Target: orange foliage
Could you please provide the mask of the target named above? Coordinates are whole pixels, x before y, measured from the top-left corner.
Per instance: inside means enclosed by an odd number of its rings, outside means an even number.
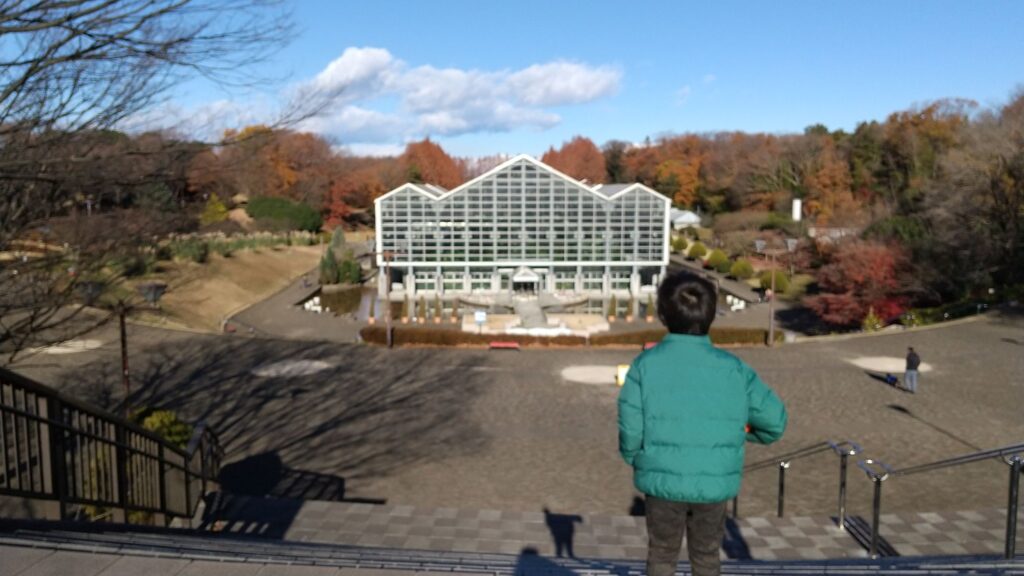
[[[604,182],[606,177],[605,161],[604,156],[598,148],[590,139],[581,136],[577,136],[568,142],[564,143],[558,151],[551,147],[545,154],[540,161],[578,180],[585,181],[592,185]]]
[[[437,144],[428,138],[421,141],[408,144],[405,151],[399,160],[406,174],[408,181],[435,184],[450,189],[459,185],[463,180],[463,175],[458,163]]]

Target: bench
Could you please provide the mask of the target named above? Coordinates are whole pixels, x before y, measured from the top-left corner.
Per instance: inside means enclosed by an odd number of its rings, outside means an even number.
[[[489,348],[493,350],[500,349],[520,350],[520,343],[513,341],[491,341],[489,344]]]

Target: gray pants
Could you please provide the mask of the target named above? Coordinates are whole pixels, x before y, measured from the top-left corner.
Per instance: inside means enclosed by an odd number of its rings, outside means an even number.
[[[916,393],[917,389],[918,377],[918,370],[905,370],[905,387],[911,392]]]
[[[684,532],[686,536],[688,554],[693,576],[716,576],[720,574],[720,563],[719,552],[724,533],[724,525],[726,513],[726,502],[706,504],[668,501],[647,495],[646,500],[646,522],[649,538],[647,576],[672,576],[675,572]]]

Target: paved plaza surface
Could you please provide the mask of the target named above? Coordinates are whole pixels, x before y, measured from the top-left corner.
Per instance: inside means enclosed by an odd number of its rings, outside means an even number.
[[[134,326],[130,328],[132,405],[170,407],[189,420],[205,419],[220,436],[229,454],[223,484],[233,492],[357,505],[375,504],[430,510],[494,511],[527,519],[548,511],[561,516],[628,518],[636,496],[629,470],[618,456],[615,405],[618,389],[611,383],[583,383],[562,379],[565,368],[629,363],[637,351],[592,349],[493,351],[474,349],[384,349],[358,345],[241,336],[209,336]],[[1020,442],[1024,428],[1021,418],[1024,329],[1020,317],[993,314],[968,322],[928,330],[762,348],[734,349],[784,398],[791,417],[785,440],[771,447],[750,446],[746,459],[751,463],[829,439],[851,439],[865,447],[865,455],[899,468],[987,448]],[[995,460],[885,482],[882,501],[884,514],[935,513],[1000,509],[1006,505],[1007,466]],[[114,407],[121,397],[117,332],[108,326],[88,336],[100,345],[65,355],[37,354],[20,361],[14,368],[76,396]],[[826,518],[835,514],[838,458],[826,452],[793,461],[786,475],[786,516]],[[911,344],[934,369],[921,377],[919,393],[913,396],[889,387],[856,365],[866,359],[901,357]],[[775,515],[777,468],[771,466],[747,475],[739,500],[741,520]],[[870,519],[871,483],[853,466],[849,481],[849,513]],[[291,530],[311,530],[296,503]],[[896,527],[889,536],[912,531]]]

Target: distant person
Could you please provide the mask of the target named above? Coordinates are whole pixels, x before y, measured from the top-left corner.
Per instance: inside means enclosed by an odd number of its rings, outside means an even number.
[[[919,356],[915,351],[913,347],[908,347],[908,352],[906,357],[905,384],[906,389],[911,393],[916,393],[919,373],[919,368],[921,361]]]
[[[780,439],[787,424],[787,413],[780,399],[743,360],[713,346],[707,334],[716,314],[717,295],[713,284],[686,271],[667,277],[658,289],[658,315],[670,332],[654,347],[645,351],[631,364],[618,400],[619,443],[621,456],[634,468],[634,486],[646,495],[646,521],[649,537],[647,572],[649,576],[674,575],[684,534],[694,576],[718,575],[720,571],[719,549],[723,538],[727,501],[737,495],[740,487],[746,441],[768,444]]]

